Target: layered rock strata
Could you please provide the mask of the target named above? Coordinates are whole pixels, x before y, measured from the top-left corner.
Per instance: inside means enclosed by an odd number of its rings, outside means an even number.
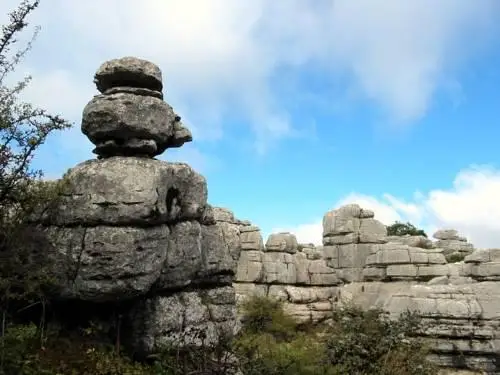
[[[148,61],[129,57],[105,62],[95,74],[95,82],[102,95],[95,96],[83,110],[82,130],[96,146],[94,151],[100,159],[85,161],[66,172],[67,187],[55,206],[43,214],[41,220],[53,245],[53,257],[61,282],[60,298],[99,303],[129,301],[131,308],[126,317],[131,346],[135,351],[146,354],[169,342],[196,343],[198,339],[188,332],[202,330],[209,341],[217,339],[215,333],[231,333],[236,325],[235,294],[231,285],[240,248],[239,234],[216,220],[217,210],[207,205],[207,186],[205,178],[184,163],[173,163],[152,159],[170,147],[178,147],[191,140],[191,136],[171,107],[162,100],[162,81],[160,69]]]
[[[444,254],[448,260],[452,261],[456,259],[462,259],[466,256],[470,254],[474,251],[474,246],[470,243],[468,243],[466,238],[459,235],[457,231],[452,229],[443,229],[445,230],[440,230],[433,234],[433,236],[437,241],[435,242],[435,246],[443,249]]]
[[[331,286],[339,285],[341,281],[333,268],[328,265],[322,257],[322,252],[310,245],[298,244],[295,235],[288,233],[279,233],[270,235],[265,245],[258,228],[251,225],[241,225],[240,229],[242,245],[234,286],[238,297],[240,301],[251,295],[267,296],[275,298],[283,302],[285,310],[300,321],[320,320],[328,316],[337,290]]]
[[[500,372],[500,294],[496,293],[500,279],[500,249],[475,250],[471,253],[472,246],[454,231],[438,231],[436,243],[423,236],[388,236],[384,225],[375,220],[373,212],[356,205],[347,205],[326,213],[323,219],[323,246],[300,245],[291,233],[280,233],[271,235],[264,246],[258,227],[250,226],[241,228],[242,249],[234,286],[239,300],[253,294],[271,296],[283,301],[288,312],[302,321],[326,319],[332,309],[349,300],[366,309],[380,307],[395,318],[408,310],[417,311],[423,320],[422,337],[429,341],[433,349],[432,359],[442,366],[484,371],[491,374]],[[449,262],[448,255],[458,250],[465,259],[461,262]]]

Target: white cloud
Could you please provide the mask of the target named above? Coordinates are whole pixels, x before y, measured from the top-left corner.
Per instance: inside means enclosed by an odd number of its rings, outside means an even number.
[[[91,76],[99,64],[107,59],[127,55],[135,55],[152,60],[164,70],[167,99],[200,127],[196,130],[198,139],[220,137],[223,133],[221,123],[229,112],[237,111],[255,130],[258,150],[264,151],[270,141],[295,134],[299,125],[290,120],[278,97],[274,94],[270,79],[285,66],[297,74],[304,65],[310,63],[328,75],[348,74],[361,95],[377,103],[395,120],[413,121],[426,114],[436,90],[461,87],[453,76],[458,61],[464,61],[478,52],[478,45],[492,34],[490,29],[500,14],[500,4],[495,0],[471,1],[443,0],[438,2],[430,0],[401,1],[397,0],[322,0],[314,2],[291,0],[285,3],[260,0],[185,0],[181,1],[147,0],[142,1],[120,0],[70,2],[62,0],[42,1],[33,21],[42,25],[42,30],[28,63],[47,76],[37,82],[35,101],[43,102],[52,85],[50,78],[64,70],[67,90],[53,97],[61,100],[57,107],[68,116],[76,116],[74,107],[81,104],[81,97],[91,85]],[[16,0],[5,0],[0,7],[1,14],[17,5]]]
[[[421,193],[416,194],[414,202],[405,202],[387,194],[380,198],[372,197],[353,193],[340,200],[334,207],[350,203],[358,203],[361,207],[373,210],[375,214],[375,218],[387,225],[397,221],[409,221],[415,225],[424,229],[431,236],[436,229],[447,228],[456,229],[477,247],[500,247],[500,170],[489,167],[479,167],[475,166],[458,172],[451,188],[432,190],[425,194]],[[299,242],[310,242],[321,244],[322,225],[320,220],[300,225],[294,228],[280,229],[289,231],[296,234]]]

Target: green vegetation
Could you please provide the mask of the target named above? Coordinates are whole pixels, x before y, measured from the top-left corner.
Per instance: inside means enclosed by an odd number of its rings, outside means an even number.
[[[280,303],[263,297],[254,297],[247,300],[242,306],[243,324],[239,334],[234,339],[222,337],[218,345],[199,348],[166,348],[147,363],[137,363],[102,337],[95,325],[81,331],[71,332],[49,324],[41,341],[40,330],[36,325],[10,325],[6,330],[2,355],[3,363],[0,374],[11,374],[28,375],[35,374],[142,375],[233,374],[256,375],[339,375],[343,374],[376,375],[426,375],[437,374],[437,369],[426,359],[427,347],[414,336],[420,322],[414,314],[404,314],[397,320],[390,320],[379,310],[364,311],[354,306],[345,306],[333,312],[328,324],[301,326],[285,313]]]
[[[422,236],[427,237],[427,234],[421,229],[416,228],[414,225],[408,222],[404,223],[396,221],[395,223],[389,226],[387,226],[387,234],[390,236],[402,236],[406,235],[417,236]]]
[[[47,258],[46,247],[41,231],[37,231],[30,223],[36,214],[40,214],[53,202],[65,184],[63,181],[53,182],[42,181],[42,172],[30,167],[36,151],[54,131],[66,129],[71,126],[67,121],[44,110],[20,100],[20,95],[32,78],[28,77],[11,87],[7,86],[7,79],[30,49],[39,29],[36,29],[30,42],[23,48],[13,50],[18,42],[20,34],[27,28],[26,18],[38,7],[39,1],[24,1],[9,14],[10,22],[2,27],[0,37],[0,304],[0,314],[2,318],[2,333],[9,318],[13,318],[12,312],[37,304],[44,304],[44,297],[54,283],[46,277]]]
[[[467,254],[452,253],[445,256],[447,262],[449,263],[453,263],[460,262],[464,260]]]

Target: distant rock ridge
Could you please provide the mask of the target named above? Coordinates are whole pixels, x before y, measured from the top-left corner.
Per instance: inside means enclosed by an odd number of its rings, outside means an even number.
[[[272,233],[264,244],[258,227],[249,225],[240,227],[242,246],[235,280],[233,284],[240,301],[253,294],[269,296],[283,301],[285,309],[293,316],[302,321],[328,319],[331,310],[343,302],[351,301],[366,309],[377,306],[395,317],[409,309],[419,311],[426,329],[422,333],[434,349],[432,358],[442,366],[484,370],[488,373],[500,373],[500,364],[497,359],[500,351],[500,295],[497,291],[500,286],[500,249],[476,249],[454,230],[440,230],[434,234],[435,242],[423,236],[387,236],[386,226],[376,220],[373,211],[362,209],[358,204],[350,204],[328,212],[323,217],[323,246],[299,244],[292,233]],[[451,254],[460,256],[463,261],[454,262]]]

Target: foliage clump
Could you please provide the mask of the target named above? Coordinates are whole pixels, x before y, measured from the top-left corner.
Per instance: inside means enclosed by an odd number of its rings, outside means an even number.
[[[278,302],[260,297],[248,300],[244,307],[243,315],[246,323],[240,336],[235,343],[235,349],[242,360],[242,369],[244,374],[253,375],[282,374],[311,375],[321,374],[330,375],[350,374],[367,375],[431,375],[437,373],[437,368],[425,358],[429,350],[421,340],[415,337],[420,327],[420,320],[416,314],[408,313],[392,321],[380,310],[365,311],[353,305],[346,305],[333,310],[329,323],[303,329],[283,311],[283,306]]]
[[[365,311],[355,306],[347,305],[334,310],[328,324],[303,326],[285,313],[282,304],[271,299],[256,297],[247,300],[242,306],[243,324],[237,337],[221,336],[219,342],[214,345],[191,347],[166,347],[145,362],[136,362],[125,352],[108,342],[98,333],[95,325],[77,332],[65,330],[53,325],[48,327],[42,339],[37,325],[10,325],[6,331],[3,370],[0,374],[12,374],[29,375],[35,374],[56,375],[60,374],[133,375],[200,375],[204,374],[225,375],[342,375],[347,374],[370,375],[437,375],[437,368],[426,359],[428,352],[426,345],[415,336],[421,323],[415,314],[403,314],[399,319],[391,320],[380,310]]]
[[[455,263],[463,261],[467,255],[466,253],[455,253],[457,252],[446,255],[445,254],[446,261],[449,263]]]
[[[421,236],[428,237],[424,230],[419,229],[409,222],[404,223],[397,221],[395,223],[387,227],[387,236],[403,236],[407,235],[414,236]]]

